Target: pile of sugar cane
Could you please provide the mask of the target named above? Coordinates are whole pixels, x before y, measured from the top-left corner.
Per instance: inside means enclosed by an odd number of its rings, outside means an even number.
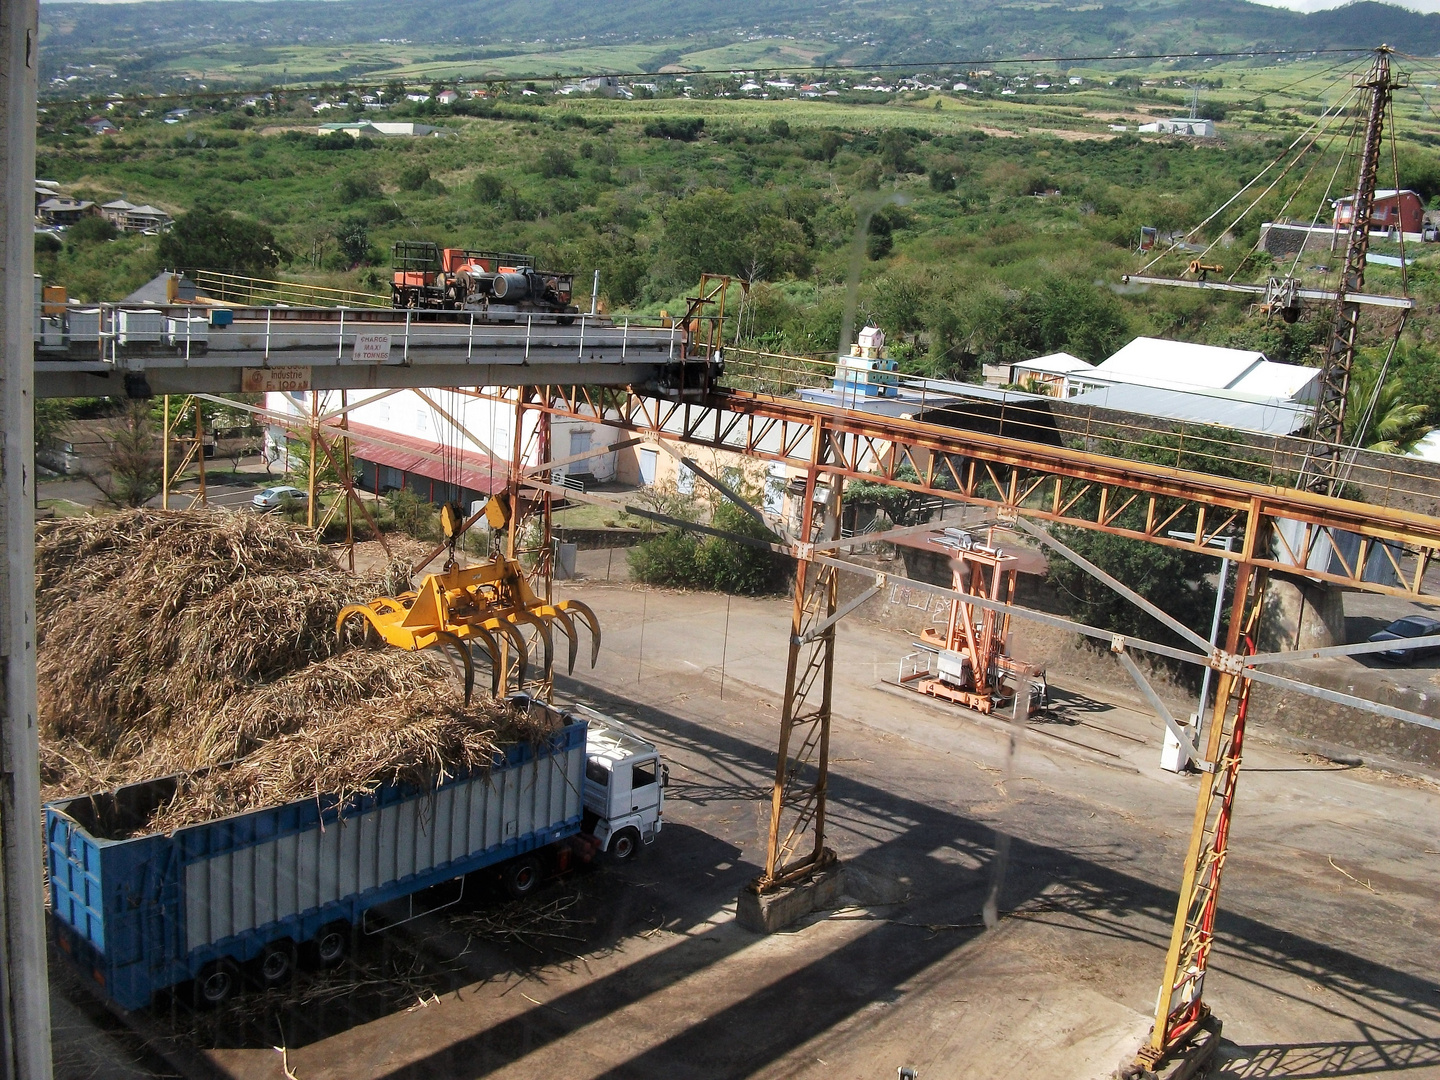
[[[397,781],[425,787],[461,772],[487,767],[501,745],[543,737],[551,723],[537,711],[516,711],[480,697],[467,706],[452,666],[440,653],[364,647],[357,629],[337,638],[334,620],[344,605],[405,589],[403,572],[357,578],[343,571],[309,533],[271,518],[247,513],[136,511],[42,524],[37,539],[37,627],[42,784],[48,800],[178,773],[194,773],[146,828],[165,829],[328,792],[345,796]]]

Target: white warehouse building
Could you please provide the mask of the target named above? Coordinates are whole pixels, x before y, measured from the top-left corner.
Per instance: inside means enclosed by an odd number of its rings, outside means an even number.
[[[514,406],[447,389],[384,391],[351,391],[348,418],[358,486],[377,494],[406,489],[435,504],[456,500],[466,507],[505,487],[514,441]],[[322,416],[342,408],[340,391],[312,393],[308,392],[273,392],[266,395],[266,410],[302,420],[299,429],[273,422],[266,431],[265,450],[270,460],[282,460],[287,453],[288,440],[303,438],[304,426],[315,407]],[[582,455],[622,439],[615,429],[591,422],[558,417],[552,418],[550,461]],[[554,473],[577,483],[602,483],[615,480],[626,470],[615,450],[560,465]],[[535,434],[536,412],[526,411],[522,459],[529,467],[541,463]]]

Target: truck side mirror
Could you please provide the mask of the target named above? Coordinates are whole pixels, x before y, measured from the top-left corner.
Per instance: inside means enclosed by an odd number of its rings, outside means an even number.
[[[661,764],[660,781],[662,787],[668,787],[669,777],[669,770],[668,765]]]

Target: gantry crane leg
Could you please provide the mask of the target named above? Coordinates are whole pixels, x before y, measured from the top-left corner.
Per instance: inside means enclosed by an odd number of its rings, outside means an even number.
[[[825,845],[826,793],[834,664],[835,626],[832,622],[812,638],[807,631],[829,621],[837,610],[838,576],[836,569],[818,564],[805,557],[797,560],[785,690],[764,871],[752,886],[758,893],[794,881],[834,861],[835,855]],[[840,480],[822,481],[819,471],[822,440],[818,440],[806,481],[800,531],[802,555],[813,541],[838,537]],[[809,852],[798,852],[808,835],[814,835]]]
[[[1137,1063],[1149,1068],[1180,1052],[1211,1013],[1203,1000],[1203,986],[1213,939],[1221,878],[1228,849],[1230,826],[1241,760],[1251,680],[1229,670],[1220,673],[1187,857],[1150,1040],[1137,1057]],[[1266,573],[1245,563],[1237,580],[1225,652],[1231,655],[1252,651],[1264,600]],[[1205,1050],[1212,1053],[1217,1040],[1211,1040]]]

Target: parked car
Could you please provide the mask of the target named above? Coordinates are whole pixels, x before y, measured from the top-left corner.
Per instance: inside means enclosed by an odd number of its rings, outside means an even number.
[[[1409,616],[1391,623],[1385,628],[1371,635],[1368,640],[1372,642],[1398,641],[1440,634],[1440,621],[1422,616]],[[1378,658],[1397,663],[1412,663],[1416,660],[1440,655],[1440,645],[1431,645],[1415,648],[1400,648],[1382,651],[1375,654]]]
[[[252,497],[252,502],[255,507],[263,509],[271,509],[281,506],[287,498],[302,506],[307,502],[308,496],[306,491],[290,486],[274,486],[266,489]]]

